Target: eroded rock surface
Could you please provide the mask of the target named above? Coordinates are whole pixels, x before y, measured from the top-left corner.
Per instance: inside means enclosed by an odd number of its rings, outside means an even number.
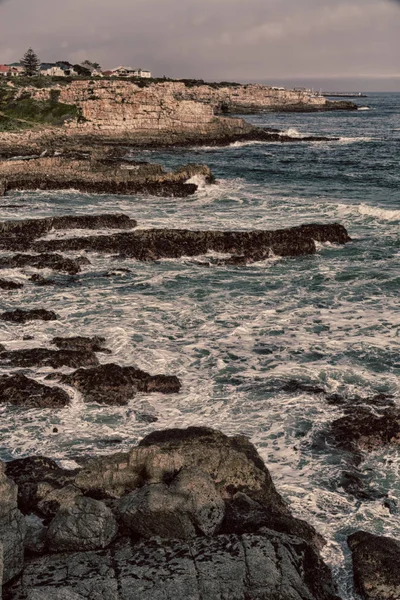
[[[72,368],[76,368],[80,366],[97,366],[99,362],[95,354],[90,350],[55,350],[44,348],[33,348],[31,349],[24,349],[8,351],[0,351],[0,360],[6,365],[13,367],[28,367],[37,366],[42,367],[49,366],[53,368],[58,368],[64,366]]]
[[[6,477],[4,464],[0,462],[0,543],[3,549],[3,583],[6,583],[21,572],[23,568],[24,550],[24,541],[26,530],[25,521],[23,516],[17,507],[17,487],[14,482]]]
[[[348,537],[348,544],[352,552],[354,577],[356,588],[364,600],[398,600],[400,596],[400,542],[395,539],[373,535],[363,531],[359,531]]]
[[[109,353],[110,351],[102,345],[107,341],[103,337],[97,336],[90,337],[80,336],[74,336],[70,337],[57,337],[53,338],[51,343],[57,346],[61,350],[93,352],[104,352]]]
[[[78,259],[72,259],[64,257],[58,254],[49,254],[46,253],[38,255],[18,254],[12,256],[0,258],[0,269],[5,268],[23,268],[28,266],[39,269],[51,269],[55,271],[65,272],[72,275],[80,272],[82,262]],[[28,246],[25,238],[22,243],[24,247]]]
[[[62,389],[41,384],[19,373],[14,375],[4,375],[0,376],[0,404],[4,403],[29,409],[32,408],[61,408],[67,406],[70,401],[68,394]]]
[[[12,290],[16,290],[20,289],[24,287],[22,283],[13,282],[8,280],[0,279],[0,290],[8,291]]]

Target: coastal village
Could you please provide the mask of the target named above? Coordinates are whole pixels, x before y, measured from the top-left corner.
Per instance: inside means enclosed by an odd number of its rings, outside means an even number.
[[[46,63],[44,62],[39,64],[37,75],[53,77],[79,77],[83,76],[98,77],[110,77],[143,78],[150,79],[153,74],[148,70],[126,66],[119,66],[109,70],[102,71],[98,64],[87,61],[81,64],[74,65],[67,61],[59,61],[54,63],[50,62]],[[10,64],[0,64],[0,76],[11,78],[16,77],[20,77],[25,75],[25,66],[20,62],[15,62]]]

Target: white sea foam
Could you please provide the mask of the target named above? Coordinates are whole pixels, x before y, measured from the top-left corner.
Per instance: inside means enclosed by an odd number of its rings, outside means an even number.
[[[367,111],[371,110],[371,108],[367,106],[361,106],[360,108],[359,106],[357,110],[360,111]]]
[[[301,139],[305,137],[306,137],[306,135],[302,133],[295,128],[291,127],[279,133],[279,135],[284,136],[286,136],[295,139]]]
[[[389,221],[400,221],[400,210],[396,210],[384,209],[379,207],[375,207],[364,204],[358,205],[358,211],[361,215],[370,216],[376,218],[380,220]]]

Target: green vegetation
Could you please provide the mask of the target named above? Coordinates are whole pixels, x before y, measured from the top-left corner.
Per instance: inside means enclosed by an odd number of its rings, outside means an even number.
[[[34,51],[30,47],[21,59],[21,63],[24,68],[24,72],[26,76],[31,77],[37,75],[40,69],[40,60]]]
[[[59,90],[52,90],[48,101],[38,101],[33,99],[28,92],[24,92],[16,99],[15,89],[0,86],[0,131],[10,131],[22,129],[31,128],[37,125],[50,125],[57,126],[61,125],[68,119],[75,119],[79,117],[79,112],[77,106],[59,103]]]

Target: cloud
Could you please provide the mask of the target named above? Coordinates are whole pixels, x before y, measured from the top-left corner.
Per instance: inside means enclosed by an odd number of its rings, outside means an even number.
[[[24,0],[0,1],[0,31],[1,47],[0,62],[15,60],[31,45],[43,60],[65,59],[74,62],[87,58],[98,61],[104,68],[124,64],[151,69],[156,75],[178,77],[202,77],[208,79],[265,79],[300,76],[355,76],[359,73],[379,76],[398,72],[400,0],[245,0],[120,0],[63,0],[54,12],[53,0],[36,0],[28,3]],[[51,28],[43,15],[52,15]],[[19,29],[9,27],[9,23],[16,23]]]

